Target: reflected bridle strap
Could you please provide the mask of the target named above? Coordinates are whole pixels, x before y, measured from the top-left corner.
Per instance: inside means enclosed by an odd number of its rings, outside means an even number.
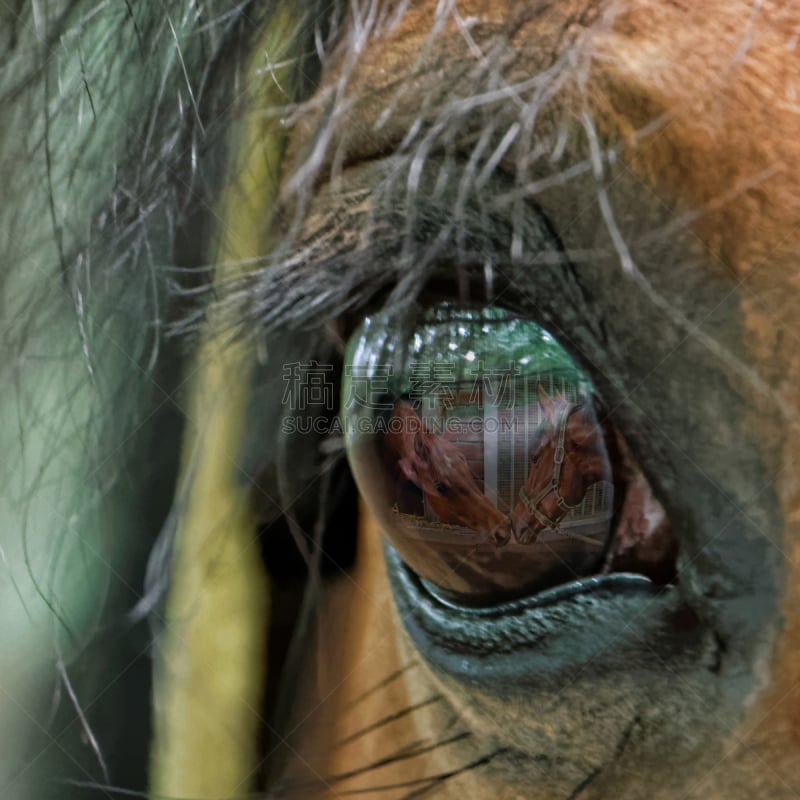
[[[569,417],[583,406],[581,404],[576,404],[565,412],[560,419],[554,461],[554,467],[550,482],[543,489],[534,499],[529,498],[523,485],[519,491],[519,497],[528,512],[547,530],[554,531],[558,530],[561,519],[570,511],[578,507],[580,503],[570,504],[564,499],[560,492],[561,473],[566,453],[566,436]],[[564,512],[558,519],[548,517],[539,507],[543,500],[551,493],[555,494],[557,506]]]

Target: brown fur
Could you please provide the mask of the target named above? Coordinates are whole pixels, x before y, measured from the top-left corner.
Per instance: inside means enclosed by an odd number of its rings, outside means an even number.
[[[740,389],[748,405],[745,427],[762,432],[762,442],[775,471],[762,476],[776,487],[785,528],[776,534],[785,573],[778,644],[760,661],[760,685],[723,744],[722,755],[701,757],[707,742],[696,743],[697,763],[686,763],[686,774],[659,776],[651,763],[637,785],[644,797],[795,797],[800,787],[800,483],[796,477],[798,444],[797,398],[800,394],[800,336],[797,329],[800,186],[800,5],[789,2],[748,3],[723,0],[687,4],[655,0],[623,2],[471,2],[458,4],[461,21],[474,16],[469,38],[452,14],[437,15],[435,2],[416,3],[394,24],[374,34],[357,58],[340,56],[327,69],[315,101],[293,136],[294,163],[304,163],[321,129],[330,135],[315,180],[324,182],[356,162],[383,157],[399,146],[416,118],[431,126],[454,98],[470,98],[485,72],[473,49],[495,54],[492,66],[510,83],[541,73],[567,54],[554,76],[552,94],[543,98],[539,127],[551,140],[565,127],[571,140],[596,135],[603,148],[623,143],[619,160],[602,165],[588,143],[584,149],[601,184],[604,168],[617,181],[628,181],[667,219],[685,220],[676,230],[701,252],[708,271],[722,275],[736,298],[748,339],[739,360],[753,370],[754,384]],[[362,524],[362,548],[352,584],[342,584],[322,613],[323,633],[339,619],[349,620],[345,638],[333,642],[321,633],[317,697],[329,713],[324,726],[304,723],[297,747],[320,776],[342,773],[415,743],[423,744],[452,731],[469,730],[488,740],[498,733],[490,716],[481,716],[477,697],[435,674],[415,655],[391,606],[373,522]],[[535,788],[499,783],[489,766],[436,786],[433,797],[559,797],[563,787],[548,788],[545,777]],[[329,797],[341,789],[416,780],[451,766],[444,750],[395,763],[372,774],[373,784],[354,778],[332,784]],[[444,691],[458,716],[448,721],[437,700],[338,749],[334,742],[408,705],[438,697]],[[517,140],[499,167],[512,175],[526,152],[527,142]],[[383,692],[357,699],[383,676],[414,663]],[[466,125],[447,141],[469,152],[477,134]],[[511,98],[490,108],[510,124],[521,113]],[[606,795],[599,784],[576,789],[572,797],[614,797],[613,780]],[[425,782],[379,795],[404,798],[415,788],[433,787]],[[643,137],[640,131],[659,118],[663,122]],[[514,714],[504,711],[504,726]],[[462,750],[457,763],[469,760]]]

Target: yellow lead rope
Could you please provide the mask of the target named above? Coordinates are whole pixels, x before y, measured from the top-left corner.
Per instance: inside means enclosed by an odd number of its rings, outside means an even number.
[[[251,502],[251,480],[237,465],[244,429],[254,361],[253,348],[247,342],[223,342],[225,320],[210,318],[189,383],[189,406],[176,508],[178,518],[165,630],[159,642],[155,687],[155,736],[151,760],[151,796],[223,800],[247,794],[260,766],[259,733],[262,726],[262,699],[265,682],[269,601],[267,577],[261,563]],[[287,104],[295,65],[274,67],[287,61],[296,36],[297,19],[286,2],[275,11],[247,72],[250,95],[236,127],[232,150],[232,173],[220,200],[215,279],[216,286],[246,271],[253,260],[271,249],[266,234],[278,188],[284,136],[266,111]]]

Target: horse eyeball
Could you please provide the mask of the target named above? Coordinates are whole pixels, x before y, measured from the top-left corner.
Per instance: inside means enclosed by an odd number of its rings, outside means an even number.
[[[606,446],[607,437],[592,404],[593,385],[551,334],[535,323],[498,308],[463,309],[443,305],[400,313],[387,311],[365,319],[350,340],[345,358],[342,410],[347,455],[360,492],[394,548],[417,574],[446,592],[472,603],[511,597],[597,572],[604,562],[613,513],[614,477]],[[574,438],[584,448],[578,457],[563,458]],[[409,465],[413,465],[416,482],[408,481]]]

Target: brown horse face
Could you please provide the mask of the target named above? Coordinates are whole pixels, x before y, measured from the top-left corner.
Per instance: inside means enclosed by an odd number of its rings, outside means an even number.
[[[530,451],[530,471],[523,487],[525,499],[516,503],[511,518],[515,537],[522,542],[534,542],[539,533],[547,527],[555,528],[573,508],[579,505],[591,485],[601,481],[611,482],[613,477],[602,431],[591,408],[587,404],[578,408],[562,398],[551,398],[540,395],[543,418],[542,424],[535,435]],[[557,464],[559,449],[563,445],[563,454],[560,469]],[[564,431],[562,443],[561,438],[562,425]],[[532,505],[538,513],[531,511]]]
[[[445,439],[442,435],[428,430],[424,423],[411,404],[401,401],[395,404],[391,414],[402,423],[402,433],[392,435],[400,438],[402,445],[399,466],[407,478],[421,489],[431,507],[443,522],[460,524],[483,534],[490,540],[506,541],[510,536],[508,518],[495,507],[482,491],[470,469],[466,458],[457,445]]]
[[[491,538],[497,529],[508,528],[508,519],[486,497],[477,484],[464,455],[454,446],[433,433],[419,432],[414,436],[414,453],[408,474],[411,479],[419,483],[434,510],[442,521],[461,524],[478,531]]]

